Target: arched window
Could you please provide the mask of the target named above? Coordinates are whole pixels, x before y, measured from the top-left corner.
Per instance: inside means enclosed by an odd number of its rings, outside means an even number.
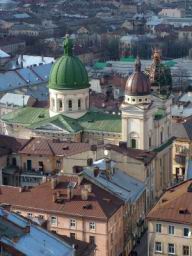
[[[59,110],[62,110],[63,106],[63,103],[61,99],[59,99]]]
[[[136,139],[131,139],[131,148],[136,148],[138,146],[136,145],[137,143]]]
[[[72,100],[69,100],[68,103],[68,110],[71,111],[72,111]]]
[[[160,142],[162,145],[163,141],[163,130],[161,130],[160,135]]]
[[[81,99],[78,99],[78,110],[81,110]]]

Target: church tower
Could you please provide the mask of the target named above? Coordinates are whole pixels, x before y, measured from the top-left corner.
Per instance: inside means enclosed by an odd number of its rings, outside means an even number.
[[[148,133],[146,136],[146,131],[148,119],[147,114],[149,112],[151,105],[151,89],[150,82],[148,78],[141,70],[141,63],[138,57],[135,66],[135,70],[132,75],[128,78],[125,89],[125,96],[124,101],[121,107],[122,113],[122,139],[127,142],[127,146],[133,148],[142,149],[146,149],[147,140],[149,140]]]
[[[50,106],[49,111],[50,117],[60,114],[64,114],[66,116],[73,118],[78,118],[84,115],[88,111],[89,107],[89,86],[90,88],[87,72],[82,62],[78,58],[73,55],[73,44],[70,38],[66,37],[64,43],[64,55],[55,62],[52,69],[50,74],[49,83],[48,88],[49,86]]]

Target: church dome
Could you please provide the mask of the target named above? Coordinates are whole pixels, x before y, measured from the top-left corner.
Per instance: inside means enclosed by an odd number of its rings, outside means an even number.
[[[126,83],[125,92],[126,95],[135,96],[142,96],[149,95],[151,91],[151,87],[150,82],[148,78],[141,70],[141,63],[139,59],[138,58],[135,64],[135,71],[128,79]]]
[[[89,84],[88,75],[84,65],[83,64],[77,57],[73,56],[73,49],[72,51],[73,45],[71,39],[67,38],[66,38],[64,42],[64,55],[57,60],[53,66],[50,74],[49,81],[49,86],[48,84],[49,89],[60,90],[77,90],[82,89],[89,88]]]

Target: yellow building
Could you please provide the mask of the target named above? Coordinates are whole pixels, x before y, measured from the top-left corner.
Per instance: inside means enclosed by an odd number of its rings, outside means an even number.
[[[192,209],[192,180],[189,180],[169,189],[168,189],[148,215],[148,255],[151,256],[169,255],[190,256],[192,248],[192,221],[191,217]]]

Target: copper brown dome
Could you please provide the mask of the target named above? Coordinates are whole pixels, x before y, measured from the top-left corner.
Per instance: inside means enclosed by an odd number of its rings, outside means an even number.
[[[150,82],[148,78],[141,70],[141,64],[140,59],[137,58],[137,60],[135,64],[135,71],[128,79],[126,83],[125,92],[126,95],[135,96],[140,96],[149,95],[151,91],[151,87]]]

